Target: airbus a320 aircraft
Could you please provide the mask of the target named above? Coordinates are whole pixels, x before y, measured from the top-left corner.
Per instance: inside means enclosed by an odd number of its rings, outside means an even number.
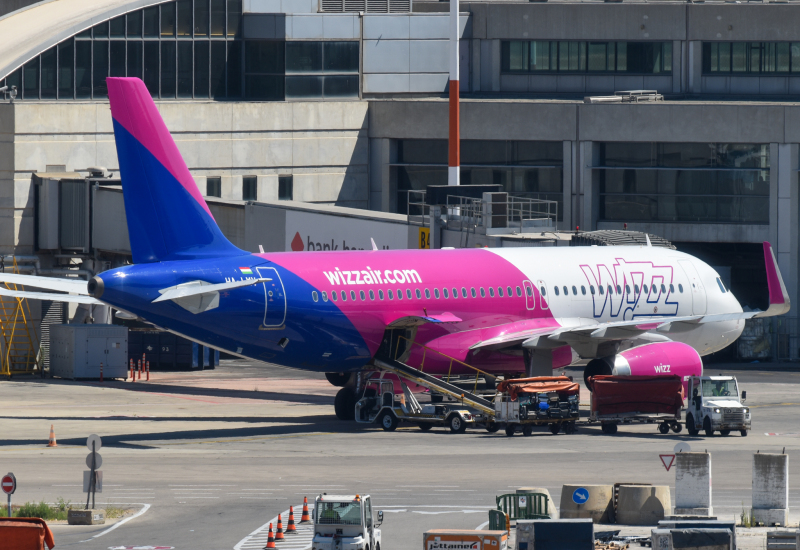
[[[400,332],[422,346],[410,346],[403,360],[411,366],[423,365],[428,374],[474,374],[451,357],[488,372],[509,376],[545,372],[574,363],[586,364],[585,375],[604,373],[686,375],[702,373],[701,356],[725,348],[741,334],[746,318],[779,315],[790,311],[789,299],[770,245],[763,243],[770,304],[766,311],[745,312],[712,268],[695,258],[673,250],[647,246],[545,248],[340,251],[253,254],[237,248],[223,236],[142,81],[134,78],[107,78],[107,83],[134,264],[102,272],[88,282],[0,273],[0,280],[33,286],[55,292],[1,291],[12,296],[112,306],[184,337],[239,356],[300,369],[325,372],[331,382],[342,387],[336,398],[337,416],[353,418],[355,373],[374,367],[375,358],[397,344],[391,337]]]

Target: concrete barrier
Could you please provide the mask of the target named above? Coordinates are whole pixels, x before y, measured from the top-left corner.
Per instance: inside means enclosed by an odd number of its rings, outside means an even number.
[[[726,529],[730,531],[732,535],[734,549],[736,546],[736,522],[732,520],[731,521],[723,520],[680,520],[674,519],[666,519],[658,522],[658,529]]]
[[[724,529],[654,529],[651,533],[651,547],[656,550],[734,550],[735,548],[730,530]]]
[[[516,490],[516,493],[521,494],[538,493],[542,493],[547,495],[548,499],[548,504],[547,513],[550,517],[550,519],[558,519],[560,518],[558,509],[555,504],[550,494],[548,489],[539,487],[521,487]]]
[[[614,523],[615,519],[613,500],[614,491],[612,485],[563,485],[560,503],[560,519],[568,519],[589,518],[595,523]],[[576,497],[576,492],[583,496]]]
[[[711,453],[691,452],[681,452],[676,455],[676,465],[675,506],[674,515],[686,515],[709,516],[713,515],[711,482],[712,482],[711,465]]]
[[[753,454],[752,494],[752,510],[755,523],[767,526],[787,526],[789,519],[789,457],[785,454],[763,454]]]
[[[642,486],[620,485],[616,515],[616,523],[626,525],[655,525],[666,516],[670,514],[671,505],[670,490],[668,486]]]
[[[516,528],[516,539],[514,550],[594,550],[594,529],[592,520],[588,518],[581,519],[541,520],[518,520]]]

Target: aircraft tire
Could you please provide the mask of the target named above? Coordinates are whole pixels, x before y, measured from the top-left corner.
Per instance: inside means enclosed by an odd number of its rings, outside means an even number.
[[[344,387],[335,395],[334,407],[337,418],[341,420],[355,420],[355,410],[356,396],[354,391],[352,388]]]
[[[343,387],[347,385],[351,378],[352,373],[348,373],[326,372],[325,375],[326,379],[334,386],[339,387]]]
[[[379,422],[384,431],[393,431],[397,428],[398,420],[394,414],[390,412],[385,412],[380,416]]]
[[[686,425],[687,431],[690,436],[697,436],[699,432],[698,431],[695,426],[695,423],[693,415],[691,413],[686,416]]]

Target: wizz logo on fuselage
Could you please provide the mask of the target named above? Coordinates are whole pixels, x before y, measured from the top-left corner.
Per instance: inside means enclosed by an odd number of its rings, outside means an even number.
[[[587,282],[598,290],[592,295],[593,315],[596,319],[605,316],[612,318],[621,317],[626,320],[639,316],[666,316],[677,315],[679,303],[672,299],[670,285],[673,284],[674,268],[668,265],[655,265],[649,261],[628,262],[618,257],[612,265],[600,264],[593,266],[586,264],[580,265]],[[611,292],[607,291],[610,285]]]

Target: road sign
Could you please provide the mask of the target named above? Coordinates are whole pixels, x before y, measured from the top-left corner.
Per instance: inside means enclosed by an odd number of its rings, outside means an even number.
[[[572,497],[573,501],[577,504],[583,504],[588,501],[589,494],[587,489],[581,487],[576,489],[573,493]]]
[[[684,442],[679,442],[679,443],[675,445],[674,450],[675,453],[687,452],[691,452],[691,448],[689,444]]]
[[[95,434],[91,434],[87,439],[87,448],[91,451],[99,451],[102,446],[102,442],[100,437]],[[94,442],[94,449],[92,443]]]
[[[523,495],[522,495],[518,497],[518,504],[520,508],[526,508],[527,506],[527,496]]]
[[[9,495],[13,494],[16,489],[16,481],[15,477],[13,473],[9,473],[4,476],[0,482],[3,492]]]
[[[660,454],[659,456],[663,464],[668,472],[671,468],[675,459],[675,454]]]
[[[94,468],[99,469],[102,465],[103,461],[101,455],[98,453],[94,453],[95,457],[95,464]],[[88,468],[92,468],[92,457],[93,453],[89,453],[86,458],[86,463]]]

